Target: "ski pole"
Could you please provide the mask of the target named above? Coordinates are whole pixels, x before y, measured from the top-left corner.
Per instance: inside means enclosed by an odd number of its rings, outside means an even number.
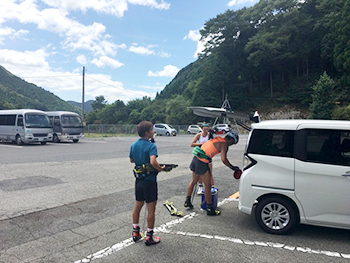
[[[144,207],[145,212],[144,213],[143,227],[142,230],[143,228],[142,236],[144,239],[146,230],[145,227],[146,227],[146,223],[147,209],[147,202],[146,205]]]
[[[197,185],[195,185],[193,190],[192,193],[191,203],[193,203],[194,196],[197,191],[197,187],[198,183],[195,184]]]

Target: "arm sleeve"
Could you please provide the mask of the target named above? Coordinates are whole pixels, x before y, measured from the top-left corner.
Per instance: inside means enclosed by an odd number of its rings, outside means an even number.
[[[149,156],[156,155],[154,156],[158,157],[157,149],[156,145],[152,144],[150,149]]]

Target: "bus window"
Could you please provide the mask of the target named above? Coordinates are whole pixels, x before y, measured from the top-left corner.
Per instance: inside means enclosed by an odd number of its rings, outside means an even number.
[[[23,127],[24,126],[23,119],[23,115],[18,115],[17,120],[17,126],[19,126]]]

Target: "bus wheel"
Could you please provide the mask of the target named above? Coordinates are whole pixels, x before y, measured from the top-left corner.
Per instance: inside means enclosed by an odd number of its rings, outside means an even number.
[[[78,139],[74,139],[73,141],[74,143],[78,143],[79,140]]]
[[[16,144],[18,145],[22,145],[23,143],[19,134],[18,136],[17,134],[16,139]]]
[[[61,141],[59,140],[57,134],[54,134],[53,137],[53,142],[57,143]]]
[[[46,145],[47,142],[41,142],[41,145]]]

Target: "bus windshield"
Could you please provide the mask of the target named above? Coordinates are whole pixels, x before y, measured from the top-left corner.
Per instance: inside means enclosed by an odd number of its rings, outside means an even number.
[[[27,128],[52,128],[52,126],[48,116],[43,114],[37,113],[26,113],[25,116],[25,124]]]
[[[62,126],[65,127],[82,127],[82,122],[79,116],[73,115],[63,115],[61,116]]]

